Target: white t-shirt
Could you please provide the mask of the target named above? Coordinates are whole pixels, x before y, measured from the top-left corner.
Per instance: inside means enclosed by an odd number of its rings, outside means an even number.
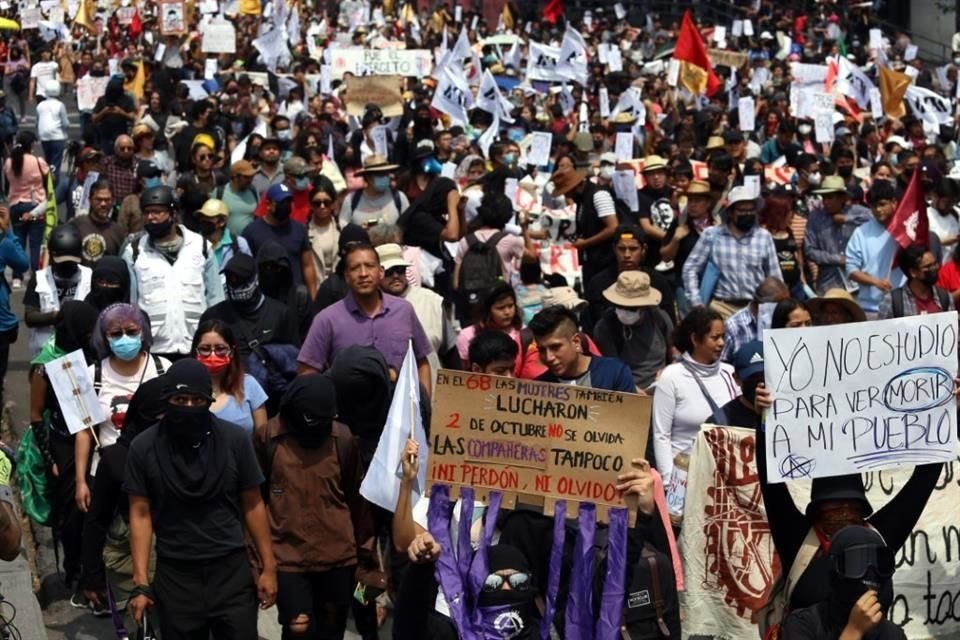
[[[98,435],[101,448],[114,444],[118,440],[130,401],[141,384],[159,376],[153,355],[148,355],[144,363],[134,375],[122,376],[111,366],[109,357],[101,360],[101,388],[98,396],[101,405],[109,416],[108,420],[100,425]],[[95,475],[99,461],[99,455],[95,453],[91,466],[91,475]],[[168,370],[171,365],[170,361],[161,357],[157,357],[164,371]],[[89,370],[91,380],[95,380],[95,365],[90,365]]]
[[[927,215],[929,223],[929,231],[936,234],[941,241],[944,241],[955,237],[960,234],[960,220],[956,213],[944,215],[939,212],[935,207],[930,206],[927,211]],[[953,258],[953,248],[952,246],[943,252],[943,263],[945,264]]]
[[[486,508],[479,502],[475,502],[471,532],[471,546],[475,550],[479,547],[483,532],[483,515]],[[428,529],[428,512],[430,500],[429,496],[421,496],[413,508],[413,519],[416,524],[424,529]],[[460,515],[462,507],[462,500],[458,499],[454,507],[451,519],[451,542],[455,550],[458,546]],[[449,617],[450,611],[441,588],[438,592],[435,604],[435,610],[442,615]],[[499,532],[495,532],[493,539],[490,543],[495,544],[499,541]],[[443,549],[441,553],[449,553],[453,550]]]
[[[65,106],[60,100],[47,98],[40,102],[36,107],[38,136],[40,141],[63,141],[67,139],[67,131],[69,127],[68,115]]]
[[[46,81],[56,79],[58,70],[58,63],[52,60],[47,62],[42,61],[35,63],[31,69],[30,74],[30,79],[36,79],[36,95],[42,96],[46,97]]]

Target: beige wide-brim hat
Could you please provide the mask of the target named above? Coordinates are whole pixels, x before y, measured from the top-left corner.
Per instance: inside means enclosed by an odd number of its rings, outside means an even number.
[[[638,308],[659,305],[662,299],[662,294],[650,285],[650,278],[648,274],[640,271],[626,271],[618,275],[617,281],[603,292],[604,298],[613,305],[626,308]]]
[[[387,159],[381,155],[377,154],[371,154],[366,160],[362,169],[354,173],[359,176],[378,173],[387,173],[395,171],[399,169],[399,165],[389,163]]]
[[[864,311],[857,303],[849,292],[842,288],[834,288],[826,291],[823,296],[807,300],[805,303],[811,315],[816,316],[821,312],[823,306],[827,303],[834,303],[839,305],[845,309],[850,315],[854,322],[861,322],[866,320],[866,315]]]

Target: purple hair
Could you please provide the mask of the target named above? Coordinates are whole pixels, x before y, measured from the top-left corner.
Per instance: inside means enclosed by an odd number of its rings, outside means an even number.
[[[93,343],[101,357],[108,357],[110,353],[106,334],[110,327],[119,324],[124,325],[132,323],[140,327],[142,345],[144,350],[148,351],[152,345],[152,335],[149,322],[143,311],[137,306],[125,303],[117,303],[109,306],[100,313],[97,330],[93,337]]]

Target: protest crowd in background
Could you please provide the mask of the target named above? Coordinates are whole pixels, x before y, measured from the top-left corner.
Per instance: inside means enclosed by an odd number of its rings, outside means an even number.
[[[869,4],[834,1],[681,3],[667,16],[608,2],[575,11],[560,0],[468,8],[446,2],[231,0],[111,1],[0,2],[0,185],[0,265],[12,275],[0,290],[0,381],[16,340],[30,343],[30,401],[18,401],[14,419],[28,424],[15,458],[23,509],[36,526],[52,526],[71,605],[114,619],[118,637],[255,639],[269,619],[279,638],[342,638],[348,625],[364,638],[842,638],[950,637],[960,633],[956,594],[960,543],[955,520],[957,303],[960,298],[960,135],[956,126],[960,60],[926,60],[909,34],[879,27]],[[23,318],[11,311],[14,296],[23,296]]]

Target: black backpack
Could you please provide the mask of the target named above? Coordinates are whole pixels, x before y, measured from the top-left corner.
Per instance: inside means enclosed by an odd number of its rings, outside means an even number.
[[[892,309],[893,317],[898,318],[904,317],[904,289],[903,287],[892,290],[891,295]],[[942,311],[947,311],[950,307],[950,293],[939,287],[933,287],[934,294],[937,298],[940,307]]]
[[[503,268],[497,245],[508,233],[504,231],[499,231],[485,241],[480,241],[474,232],[466,236],[467,248],[462,260],[459,273],[459,290],[465,294],[469,300],[473,300],[473,295],[482,295],[504,280]]]

